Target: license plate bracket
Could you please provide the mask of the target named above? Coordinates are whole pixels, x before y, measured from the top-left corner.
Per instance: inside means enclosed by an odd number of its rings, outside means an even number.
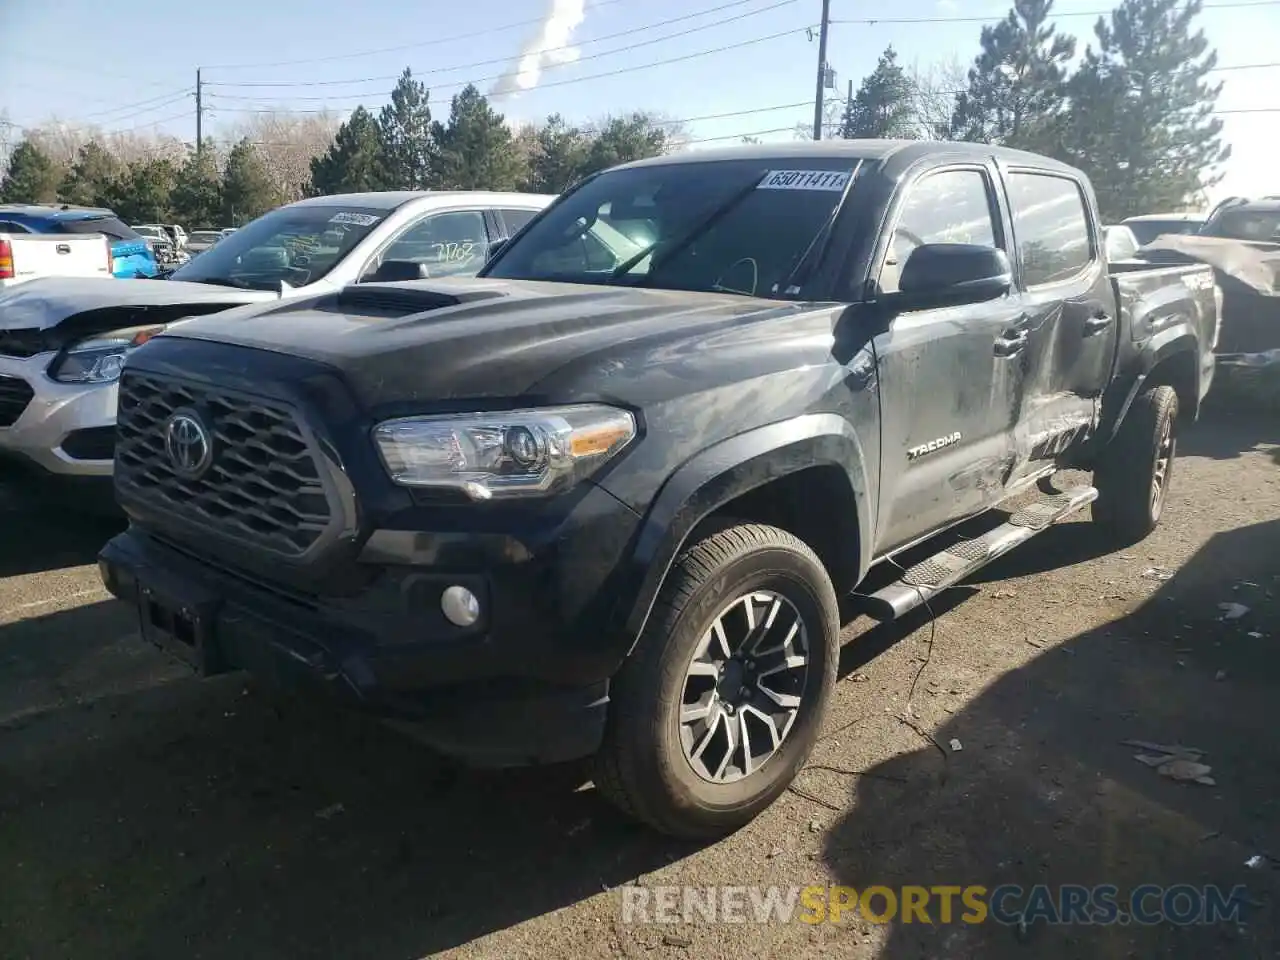
[[[138,583],[137,602],[140,631],[143,639],[159,649],[183,662],[199,675],[204,676],[225,672],[214,632],[217,600],[197,591],[150,583]]]

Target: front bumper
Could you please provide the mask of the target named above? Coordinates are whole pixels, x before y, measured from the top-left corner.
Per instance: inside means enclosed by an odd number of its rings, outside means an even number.
[[[0,357],[0,377],[24,381],[34,394],[17,418],[8,426],[0,425],[0,455],[22,458],[49,475],[70,477],[110,477],[112,473],[112,452],[117,406],[117,384],[63,384],[50,379],[45,372],[56,354],[44,353],[28,358]]]
[[[366,580],[358,592],[344,597],[317,597],[223,566],[134,526],[109,541],[98,557],[103,583],[114,596],[138,608],[142,636],[191,664],[202,675],[243,669],[274,686],[320,692],[342,704],[391,720],[411,723],[418,736],[441,751],[480,766],[507,766],[568,761],[594,754],[603,736],[611,668],[602,665],[623,655],[610,640],[606,612],[614,600],[606,572],[582,566],[606,542],[622,547],[636,527],[639,518],[604,491],[592,488],[574,512],[576,518],[536,556],[513,548],[510,538],[442,534],[384,531],[372,537],[353,576]],[[482,618],[471,628],[456,627],[441,614],[440,597],[446,586],[466,586],[481,600]],[[587,603],[565,593],[576,590],[589,595]]]

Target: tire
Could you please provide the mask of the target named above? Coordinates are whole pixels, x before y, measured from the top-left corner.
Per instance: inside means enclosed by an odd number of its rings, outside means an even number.
[[[627,814],[670,836],[703,839],[721,837],[747,824],[783,793],[807,758],[819,734],[832,693],[838,663],[840,622],[834,588],[818,556],[798,538],[775,527],[746,523],[722,528],[686,548],[670,569],[637,645],[614,679],[604,741],[595,761],[595,783],[602,795]],[[756,623],[773,625],[742,642],[755,650],[731,658],[724,655],[750,623],[749,610]],[[746,762],[743,739],[757,759],[753,767]],[[737,731],[738,747],[730,752],[729,730]],[[723,661],[721,673],[712,676],[712,661]],[[803,648],[803,668],[792,658]],[[792,620],[803,629],[789,630]]]
[[[1093,521],[1108,527],[1116,540],[1126,545],[1138,542],[1151,533],[1159,523],[1167,500],[1176,454],[1178,418],[1178,397],[1170,386],[1156,386],[1137,397],[1095,469],[1094,482],[1100,493],[1093,506]]]

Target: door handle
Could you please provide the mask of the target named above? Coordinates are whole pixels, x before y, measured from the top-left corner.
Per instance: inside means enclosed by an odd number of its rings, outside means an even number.
[[[1084,334],[1086,337],[1094,335],[1103,331],[1109,327],[1113,321],[1111,316],[1103,311],[1100,311],[1084,321]]]
[[[1021,352],[1028,342],[1028,334],[1026,330],[1022,330],[1000,335],[994,342],[994,355],[1001,357],[1011,357]]]

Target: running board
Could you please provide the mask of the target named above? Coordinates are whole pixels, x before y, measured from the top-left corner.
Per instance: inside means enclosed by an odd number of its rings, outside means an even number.
[[[868,596],[862,597],[868,615],[882,622],[899,618],[1041,532],[1058,521],[1081,510],[1097,498],[1098,492],[1093,486],[1080,486],[1044,497],[1020,509],[998,527],[974,539],[959,542],[907,569],[900,579]]]

